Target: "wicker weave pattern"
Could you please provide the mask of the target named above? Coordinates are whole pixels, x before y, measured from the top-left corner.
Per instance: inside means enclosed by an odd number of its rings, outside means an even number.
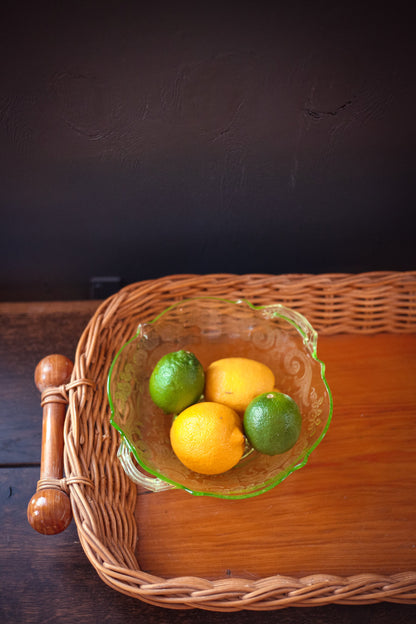
[[[69,406],[65,426],[65,468],[74,516],[81,543],[88,558],[104,582],[118,591],[156,605],[174,608],[198,608],[223,611],[280,609],[289,606],[312,606],[330,603],[351,604],[373,603],[384,600],[395,602],[416,603],[416,572],[406,572],[387,577],[373,574],[363,574],[343,578],[318,574],[303,578],[276,576],[258,580],[229,578],[212,581],[194,577],[167,579],[152,576],[142,571],[134,555],[137,537],[135,518],[136,489],[124,473],[117,459],[118,435],[110,425],[106,391],[106,381],[110,363],[123,343],[135,333],[138,323],[150,319],[172,302],[194,296],[207,295],[249,299],[254,304],[283,303],[305,314],[319,333],[333,333],[416,332],[416,272],[382,273],[272,276],[268,275],[179,275],[132,284],[105,301],[94,314],[78,343],[72,382],[68,387]],[[73,382],[77,380],[89,380],[87,384]]]

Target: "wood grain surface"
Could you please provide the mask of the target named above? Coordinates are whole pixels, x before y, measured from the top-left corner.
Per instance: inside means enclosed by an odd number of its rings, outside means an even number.
[[[353,336],[319,340],[319,355],[327,364],[328,380],[334,395],[333,425],[306,467],[292,476],[274,492],[242,504],[238,514],[236,501],[203,501],[178,492],[139,495],[138,508],[140,551],[144,567],[174,574],[192,559],[193,569],[209,568],[212,575],[246,573],[255,575],[279,565],[290,571],[302,563],[304,572],[318,560],[327,562],[328,570],[350,570],[365,560],[388,573],[415,563],[414,458],[415,432],[409,427],[415,416],[415,337],[377,336],[360,340],[360,357]],[[33,377],[36,362],[49,353],[61,352],[72,359],[81,333],[98,302],[71,302],[43,304],[0,304],[0,376],[2,399],[0,406],[1,437],[0,448],[0,576],[0,618],[3,623],[88,622],[211,623],[262,623],[304,624],[308,622],[347,624],[354,622],[403,624],[416,621],[416,606],[384,603],[352,607],[339,605],[311,608],[290,608],[275,612],[218,613],[195,610],[172,611],[148,605],[108,588],[96,574],[80,544],[74,520],[65,532],[55,536],[38,535],[29,525],[26,518],[27,503],[34,492],[40,469],[41,411]],[[253,520],[248,513],[262,500],[263,512]],[[232,542],[233,558],[220,556],[224,545],[229,549]],[[238,526],[246,531],[243,541],[233,525],[239,515]],[[311,539],[292,539],[299,530]],[[256,558],[248,551],[254,544],[259,554]],[[254,522],[263,531],[253,531]],[[183,506],[182,517],[174,516]],[[298,550],[304,554],[292,560]]]
[[[416,489],[415,461],[416,443],[415,415],[416,411],[416,336],[379,334],[371,336],[344,335],[319,337],[318,355],[326,364],[328,381],[333,394],[334,406],[333,420],[326,436],[311,456],[307,465],[287,478],[283,483],[264,495],[243,501],[231,501],[197,497],[173,490],[138,497],[137,520],[140,531],[138,558],[143,569],[153,574],[165,576],[180,576],[187,573],[205,578],[236,576],[247,578],[261,578],[278,573],[297,577],[317,573],[345,576],[361,573],[391,574],[416,569],[416,508],[414,496]]]

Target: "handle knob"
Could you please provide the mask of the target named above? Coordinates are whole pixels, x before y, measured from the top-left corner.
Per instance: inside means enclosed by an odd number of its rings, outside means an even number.
[[[59,394],[53,395],[49,396],[43,408],[42,437],[40,479],[61,479],[63,475],[63,430],[66,406]],[[27,517],[31,526],[40,533],[47,535],[60,533],[68,527],[72,519],[72,513],[70,500],[66,493],[59,489],[52,487],[40,489],[34,494],[29,502],[27,510]],[[34,377],[36,386],[41,392],[68,383],[72,374],[73,364],[69,359],[62,355],[54,354],[41,359],[36,368]]]

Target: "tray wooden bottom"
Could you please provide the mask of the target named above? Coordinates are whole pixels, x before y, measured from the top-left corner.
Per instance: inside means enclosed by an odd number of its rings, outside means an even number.
[[[138,527],[137,557],[143,570],[166,578],[193,575],[205,578],[241,577],[257,579],[277,574],[300,577],[318,573],[346,576],[364,572],[388,575],[416,569],[416,466],[416,335],[379,334],[370,336],[360,335],[319,336],[318,355],[326,364],[327,378],[334,400],[333,420],[325,438],[312,455],[307,465],[268,493],[248,500],[232,501],[193,496],[178,490],[152,494],[139,489],[136,516]]]

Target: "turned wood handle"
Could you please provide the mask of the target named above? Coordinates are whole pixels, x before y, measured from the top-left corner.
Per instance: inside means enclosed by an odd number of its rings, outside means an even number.
[[[50,394],[43,408],[40,480],[56,482],[63,477],[63,431],[66,407],[61,395],[57,392],[56,394]],[[57,486],[53,487],[40,488],[38,483],[38,489],[29,502],[27,512],[28,521],[33,528],[40,533],[50,535],[62,532],[69,526],[72,516],[70,500],[67,494]],[[40,392],[58,387],[69,382],[73,368],[72,361],[61,355],[55,354],[43,358],[38,364],[35,370],[35,383]]]

